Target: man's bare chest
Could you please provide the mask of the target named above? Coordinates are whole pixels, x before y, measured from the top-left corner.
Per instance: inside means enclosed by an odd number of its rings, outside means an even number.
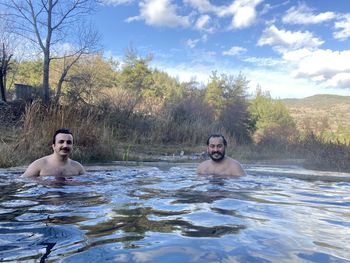
[[[67,164],[68,165],[47,165],[41,169],[40,174],[40,176],[48,176],[63,177],[67,176],[78,175],[79,173],[79,171],[72,166]]]

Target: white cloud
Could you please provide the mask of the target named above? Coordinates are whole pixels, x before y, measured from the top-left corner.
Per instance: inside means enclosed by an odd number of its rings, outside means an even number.
[[[247,57],[246,59],[245,57],[242,61],[250,63],[258,67],[271,67],[278,66],[285,63],[283,60],[279,59],[272,58],[266,57],[267,58],[261,57]]]
[[[194,48],[200,40],[201,39],[189,39],[186,41],[186,45],[191,48]]]
[[[77,48],[76,46],[75,46],[71,43],[66,42],[64,43],[59,43],[55,45],[52,51],[52,53],[56,56],[61,56],[69,54],[74,53]]]
[[[213,24],[212,21],[211,17],[208,15],[201,15],[197,20],[195,26],[195,28],[201,31],[204,31],[209,33],[214,32],[215,28],[212,24]]]
[[[345,88],[349,89],[350,85],[350,72],[346,73],[339,73],[333,76],[333,77],[326,81],[327,85],[331,87]]]
[[[194,8],[198,10],[198,12],[203,13],[216,13],[220,12],[221,8],[213,5],[207,0],[184,0],[184,3],[188,4]]]
[[[294,50],[285,52],[283,55],[283,59],[287,61],[296,62],[297,62],[310,55],[313,52],[309,49],[305,48],[301,48],[301,49]]]
[[[246,28],[252,25],[256,20],[256,9],[255,11],[256,6],[264,0],[235,0],[231,5],[227,6],[223,5],[219,6],[212,5],[208,0],[185,0],[184,2],[188,4],[197,10],[200,14],[207,13],[213,13],[220,17],[232,16],[232,20],[231,24],[230,29],[239,29]]]
[[[244,71],[248,80],[250,80],[251,93],[254,93],[258,84],[262,90],[269,91],[270,95],[274,98],[301,98],[314,95],[320,93],[320,88],[313,84],[315,83],[311,83],[306,79],[296,79],[292,76],[290,74],[288,69],[282,68],[278,70],[271,70],[264,68],[249,68]]]
[[[319,49],[312,51],[301,50],[298,55],[298,51],[291,52],[284,54],[284,59],[291,62],[295,63],[296,68],[293,72],[293,76],[297,78],[309,78],[317,82],[323,81],[327,85],[331,87],[343,88],[350,89],[350,64],[347,62],[350,61],[350,50],[342,51],[333,51],[328,49],[326,50]]]
[[[265,29],[262,35],[257,44],[259,46],[268,45],[275,46],[279,51],[283,52],[289,49],[297,49],[305,47],[312,48],[318,47],[324,43],[323,41],[313,36],[313,34],[307,31],[303,32],[298,31],[292,32],[293,31],[280,30],[273,25],[266,29]]]
[[[186,27],[190,26],[189,16],[181,16],[177,15],[177,6],[171,3],[171,0],[145,0],[140,2],[139,7],[140,5],[140,15],[135,17],[130,17],[125,21],[130,22],[137,20],[145,20],[146,24],[155,26],[182,27]]]
[[[331,20],[335,18],[336,14],[332,12],[327,12],[316,14],[313,13],[311,8],[304,4],[301,4],[297,7],[292,7],[288,10],[286,14],[282,19],[283,23],[294,24],[316,24]]]
[[[222,10],[220,14],[222,16],[228,15],[232,14],[233,15],[231,27],[233,29],[239,29],[246,28],[250,26],[255,22],[256,18],[256,11],[255,9],[258,4],[262,2],[262,0],[235,0],[229,7]]]
[[[339,21],[335,22],[335,29],[338,29],[339,31],[333,33],[334,38],[341,40],[345,40],[350,37],[350,14],[348,14],[341,17]]]
[[[205,33],[201,38],[195,39],[188,39],[186,42],[186,46],[187,46],[191,48],[195,48],[199,42],[205,43],[207,40],[207,36]]]
[[[223,55],[232,56],[238,55],[245,52],[246,50],[247,52],[247,49],[242,47],[236,46],[234,46],[229,49],[230,50],[224,51],[222,53]]]
[[[105,5],[116,5],[129,4],[135,1],[133,0],[101,0],[100,2]]]

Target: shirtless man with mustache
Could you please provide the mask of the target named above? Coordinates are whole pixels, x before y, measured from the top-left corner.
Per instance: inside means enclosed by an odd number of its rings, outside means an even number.
[[[211,175],[232,176],[240,176],[247,175],[239,162],[229,157],[225,156],[225,150],[227,146],[227,142],[223,135],[219,134],[214,134],[210,135],[207,141],[207,152],[210,158],[211,159],[200,163],[197,169],[197,174],[202,175]]]
[[[53,142],[52,146],[53,152],[51,155],[45,156],[41,158],[36,160],[30,164],[22,176],[27,177],[31,177],[40,178],[44,177],[49,176],[54,179],[61,181],[65,181],[67,177],[71,176],[84,174],[85,170],[83,166],[78,162],[70,159],[69,156],[72,150],[73,146],[73,136],[70,130],[62,128],[56,131],[53,136]]]

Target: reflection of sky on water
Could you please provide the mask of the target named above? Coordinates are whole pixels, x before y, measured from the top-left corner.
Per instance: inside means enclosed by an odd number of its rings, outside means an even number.
[[[29,261],[68,262],[245,262],[350,262],[350,182],[341,179],[347,174],[318,173],[294,167],[247,166],[248,176],[240,178],[224,178],[195,176],[195,165],[176,166],[159,168],[147,166],[120,167],[106,171],[95,169],[87,175],[75,178],[79,185],[41,185],[22,179],[15,173],[0,173],[0,186],[3,193],[0,197],[0,261],[25,262]],[[325,180],[318,180],[322,175]]]

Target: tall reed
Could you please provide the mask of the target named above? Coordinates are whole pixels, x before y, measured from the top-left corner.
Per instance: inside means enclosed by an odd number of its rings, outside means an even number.
[[[89,161],[98,160],[102,160],[113,157],[115,148],[115,141],[113,137],[113,129],[110,128],[99,111],[92,107],[83,107],[75,105],[64,105],[52,104],[46,107],[43,106],[40,101],[36,101],[27,105],[25,113],[23,117],[23,125],[19,137],[19,141],[15,150],[20,151],[25,161],[30,161],[40,157],[44,154],[48,154],[52,152],[51,146],[52,144],[52,136],[55,130],[63,127],[68,128],[72,131],[74,138],[74,151],[72,157],[79,160],[85,160]]]

